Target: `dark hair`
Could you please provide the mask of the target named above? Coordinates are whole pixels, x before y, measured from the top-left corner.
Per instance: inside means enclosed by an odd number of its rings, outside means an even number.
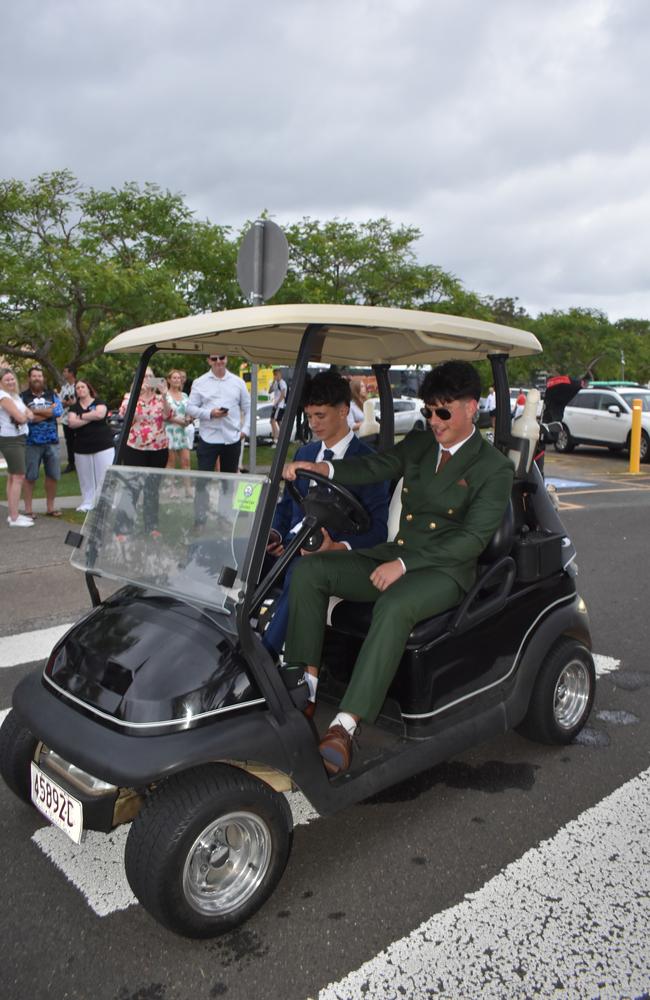
[[[420,397],[426,403],[433,401],[448,402],[455,400],[471,398],[480,400],[481,386],[480,377],[473,365],[464,361],[449,361],[438,365],[425,376],[420,388]]]
[[[34,371],[38,371],[44,374],[44,372],[42,366],[38,365],[33,365],[35,366],[30,367],[28,371],[28,378]]]
[[[76,381],[77,377],[77,370],[71,364],[67,364],[63,366],[63,371],[67,371],[71,372],[74,376]]]
[[[349,382],[338,373],[329,371],[319,373],[307,380],[302,399],[302,407],[320,405],[338,406],[343,404],[350,405],[351,393]]]
[[[92,397],[94,398],[98,397],[96,391],[93,385],[86,379],[82,377],[78,377],[80,378],[75,378],[75,386],[76,388],[76,383],[81,382],[86,385]]]

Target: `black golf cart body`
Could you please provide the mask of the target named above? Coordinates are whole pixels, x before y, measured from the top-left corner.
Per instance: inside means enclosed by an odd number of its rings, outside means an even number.
[[[4,734],[3,775],[24,799],[30,761],[82,804],[83,828],[107,831],[138,816],[131,837],[150,800],[210,774],[222,775],[220,791],[238,777],[284,803],[283,793],[298,788],[320,814],[330,814],[514,726],[546,742],[568,742],[585,723],[593,701],[594,677],[587,612],[575,588],[575,552],[534,464],[526,471],[521,443],[511,436],[506,358],[542,350],[533,334],[507,327],[434,313],[364,307],[295,305],[258,307],[176,320],[120,334],[106,347],[109,352],[140,352],[136,390],[155,351],[236,354],[252,363],[295,364],[295,375],[269,475],[188,473],[130,468],[119,465],[138,392],[133,391],[115,467],[108,472],[100,501],[78,534],[73,533],[73,563],[86,572],[93,608],[58,643],[43,670],[28,676],[15,689],[11,725]],[[302,713],[307,693],[274,663],[260,641],[259,620],[274,592],[274,578],[261,579],[266,543],[282,481],[281,477],[309,361],[338,365],[373,364],[383,410],[378,448],[392,444],[392,408],[388,371],[391,364],[432,365],[451,358],[490,359],[497,396],[496,447],[514,454],[519,466],[510,504],[500,527],[481,558],[478,582],[459,607],[415,626],[379,719],[364,729],[351,771],[331,781],[322,765],[312,724]],[[333,601],[319,689],[319,719],[326,726],[344,689],[370,618],[370,606]],[[152,900],[133,849],[126,871],[137,895],[158,919],[182,933],[198,936],[219,932],[245,919],[270,893],[285,863],[265,888],[243,893],[244,906],[204,904],[198,889],[188,906],[197,920],[175,916],[171,903]],[[141,527],[140,509],[149,490],[157,489],[163,538],[153,541]],[[182,489],[207,501],[211,519],[198,537],[192,533],[192,504]],[[317,528],[323,504],[308,510],[295,549]],[[101,601],[96,579],[125,584]],[[288,830],[292,826],[288,808],[277,806]],[[244,823],[242,836],[255,838],[260,832]],[[125,517],[129,525],[129,546],[121,540]],[[137,851],[146,853],[146,835],[141,833]],[[266,856],[261,845],[252,851],[256,859]],[[25,750],[6,752],[9,741]]]

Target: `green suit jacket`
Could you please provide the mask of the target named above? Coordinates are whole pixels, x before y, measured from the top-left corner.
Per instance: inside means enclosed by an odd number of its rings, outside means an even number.
[[[380,562],[401,558],[407,571],[435,568],[454,578],[462,589],[467,591],[475,581],[477,560],[499,525],[510,497],[514,471],[511,461],[483,439],[477,430],[437,474],[436,469],[439,446],[432,432],[413,431],[387,452],[347,461],[333,461],[334,481],[349,486],[402,478],[402,509],[398,534],[393,542],[387,542],[366,550],[357,550],[371,555]]]

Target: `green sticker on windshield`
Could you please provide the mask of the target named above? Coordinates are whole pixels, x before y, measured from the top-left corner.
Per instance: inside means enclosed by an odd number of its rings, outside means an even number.
[[[251,483],[246,481],[238,483],[233,502],[233,509],[246,512],[254,512],[258,504],[261,492],[261,483]]]

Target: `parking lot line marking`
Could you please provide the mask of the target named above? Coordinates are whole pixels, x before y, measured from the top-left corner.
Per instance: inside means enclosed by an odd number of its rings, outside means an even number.
[[[572,496],[583,496],[589,494],[631,492],[650,489],[650,486],[644,486],[640,484],[638,485],[630,486],[595,488],[594,489],[568,490],[562,491],[561,497]]]
[[[646,770],[559,830],[555,836],[527,852],[459,904],[437,914],[340,981],[329,985],[318,994],[318,1000],[386,1000],[403,994],[413,1000],[433,996],[501,1000],[505,996],[619,997],[645,995],[649,982],[650,948],[647,931],[650,884],[650,848],[646,834],[650,826],[650,770]]]
[[[31,631],[0,638],[0,668],[12,667],[26,663],[44,659],[51,653],[53,647],[64,634],[72,627],[72,622],[64,625]]]

